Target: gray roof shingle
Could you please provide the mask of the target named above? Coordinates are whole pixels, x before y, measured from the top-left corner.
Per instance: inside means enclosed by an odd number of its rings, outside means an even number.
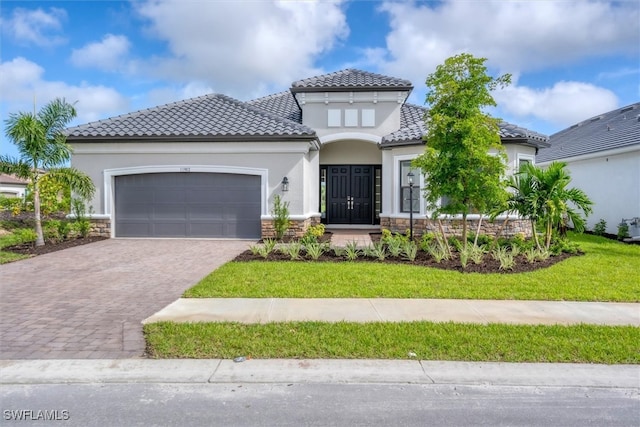
[[[394,132],[383,137],[381,144],[382,147],[388,147],[404,145],[412,145],[424,143],[422,138],[426,133],[426,127],[424,121],[424,117],[427,111],[427,108],[411,104],[403,104],[401,111],[401,128]],[[511,140],[517,140],[536,147],[544,147],[548,145],[546,136],[519,126],[502,121],[499,125],[500,129],[499,134],[503,142]]]
[[[71,140],[94,139],[152,139],[178,137],[182,139],[226,139],[236,137],[262,139],[273,137],[302,138],[315,138],[315,131],[304,125],[224,95],[211,94],[156,107],[67,129],[67,137]]]
[[[411,82],[407,80],[382,75],[355,69],[346,69],[340,71],[296,81],[292,85],[291,89],[292,93],[303,92],[346,91],[395,90],[412,90],[413,86]]]
[[[563,159],[636,145],[640,144],[640,102],[639,102],[593,117],[554,134],[549,137],[550,147],[541,150],[535,159],[539,163]]]

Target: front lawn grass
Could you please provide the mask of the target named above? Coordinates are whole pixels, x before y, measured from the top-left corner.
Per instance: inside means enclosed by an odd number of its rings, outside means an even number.
[[[217,323],[183,323],[161,322],[144,325],[148,353],[155,358],[221,358],[228,359],[240,356],[255,358],[334,359],[408,359],[411,351],[419,360],[443,360],[509,362],[588,363],[611,364],[640,364],[640,328],[633,327],[584,325],[561,326],[445,323],[421,322],[393,323],[356,323],[294,322],[261,324]]]
[[[16,230],[21,230],[17,228],[10,231],[10,233],[0,236],[0,264],[3,264],[23,259],[28,257],[28,255],[17,254],[12,252],[2,251],[3,248],[23,243],[25,243],[25,241],[18,231],[17,233]]]
[[[311,262],[231,262],[214,271],[195,286],[184,293],[184,297],[193,298],[221,297],[254,298],[426,298],[543,300],[640,302],[640,246],[624,244],[596,236],[572,234],[571,240],[578,242],[585,255],[573,257],[547,268],[528,273],[506,274],[491,274],[463,273],[419,266],[352,262],[333,263]]]

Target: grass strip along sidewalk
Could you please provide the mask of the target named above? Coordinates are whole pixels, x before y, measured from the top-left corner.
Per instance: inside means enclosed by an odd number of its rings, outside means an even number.
[[[296,322],[257,324],[221,323],[202,323],[178,324],[170,321],[144,325],[149,355],[155,358],[230,358],[245,356],[254,358],[333,359],[409,359],[409,353],[415,353],[417,359],[430,360],[573,363],[640,364],[640,328],[587,325],[559,326],[412,322],[402,323]]]

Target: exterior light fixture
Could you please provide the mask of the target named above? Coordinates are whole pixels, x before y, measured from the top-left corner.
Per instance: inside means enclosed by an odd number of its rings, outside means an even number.
[[[289,190],[289,181],[287,177],[286,176],[282,179],[281,183],[282,191],[285,192]]]

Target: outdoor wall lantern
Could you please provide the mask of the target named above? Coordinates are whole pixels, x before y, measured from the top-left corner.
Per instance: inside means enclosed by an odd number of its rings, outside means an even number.
[[[408,179],[409,189],[409,207],[410,219],[409,217],[410,223],[410,240],[413,241],[413,188],[414,182],[413,184],[414,173],[410,170],[407,175]]]
[[[281,180],[282,191],[285,192],[289,190],[289,181],[287,177],[285,177],[287,176],[283,177],[282,182]]]

